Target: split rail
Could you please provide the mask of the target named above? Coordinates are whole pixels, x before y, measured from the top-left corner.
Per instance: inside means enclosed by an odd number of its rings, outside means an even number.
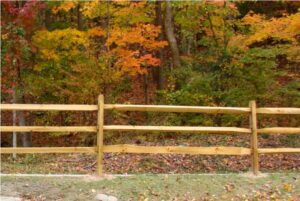
[[[9,110],[13,111],[97,111],[97,126],[0,126],[0,132],[92,132],[97,133],[97,145],[93,147],[0,147],[0,154],[7,154],[16,153],[20,154],[31,153],[93,153],[97,154],[97,175],[103,176],[103,157],[104,153],[114,152],[121,153],[140,153],[163,154],[189,154],[212,155],[248,155],[251,157],[252,171],[256,176],[259,172],[259,154],[281,154],[300,153],[300,148],[258,148],[258,135],[263,134],[300,134],[300,127],[280,127],[258,128],[257,123],[257,114],[291,114],[300,115],[300,108],[266,108],[268,107],[257,108],[255,101],[250,101],[249,107],[217,107],[195,106],[148,105],[104,104],[104,95],[99,95],[98,100],[98,105],[71,105],[49,104],[1,104],[1,111]],[[180,126],[144,126],[122,125],[104,125],[104,110],[129,111],[154,112],[198,113],[221,114],[241,114],[248,115],[250,120],[250,128],[230,127],[202,127]],[[235,135],[242,134],[251,136],[251,147],[193,147],[171,146],[141,146],[124,144],[116,145],[103,145],[104,131],[142,131],[149,132],[153,131],[158,132],[178,132]]]

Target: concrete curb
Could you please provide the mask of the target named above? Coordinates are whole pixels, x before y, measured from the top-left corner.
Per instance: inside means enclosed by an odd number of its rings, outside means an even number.
[[[108,174],[104,176],[121,177],[140,176],[189,176],[196,175],[201,176],[199,175],[208,176],[228,176],[235,175],[242,176],[247,173],[243,172],[240,172],[242,173],[209,173],[189,174],[188,173],[182,174]],[[0,173],[0,176],[5,176],[24,177],[88,177],[95,176],[97,175],[85,174],[10,174]],[[273,173],[266,173],[266,175],[281,174],[292,174],[293,172],[288,173],[282,172],[277,172]]]

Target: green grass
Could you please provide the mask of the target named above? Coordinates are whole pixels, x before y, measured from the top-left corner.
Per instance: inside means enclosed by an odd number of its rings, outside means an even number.
[[[277,174],[270,174],[265,177],[259,178],[246,177],[238,174],[216,175],[139,175],[124,177],[118,177],[109,179],[97,180],[92,178],[48,177],[23,177],[1,176],[1,194],[7,196],[18,195],[25,198],[47,200],[92,200],[97,193],[103,193],[115,196],[120,200],[144,200],[220,200],[296,200],[300,198],[300,174],[296,173],[279,173]]]

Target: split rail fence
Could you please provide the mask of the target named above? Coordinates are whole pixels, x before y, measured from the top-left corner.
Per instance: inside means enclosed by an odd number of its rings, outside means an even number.
[[[300,134],[300,127],[283,127],[257,128],[257,114],[300,114],[300,108],[257,108],[255,101],[250,101],[249,107],[215,107],[193,106],[145,105],[106,104],[104,104],[104,95],[99,95],[98,100],[98,105],[70,105],[48,104],[1,104],[1,110],[30,111],[98,111],[97,126],[5,126],[1,126],[1,132],[93,132],[97,133],[97,146],[91,147],[4,147],[0,148],[0,154],[23,153],[93,153],[97,154],[97,175],[103,176],[103,157],[104,153],[112,152],[125,153],[137,153],[166,154],[166,153],[179,154],[223,155],[248,155],[251,157],[252,171],[256,176],[259,172],[259,154],[275,154],[279,153],[283,154],[296,153],[300,153],[300,148],[258,148],[258,134]],[[116,145],[103,145],[104,131],[139,131],[182,132],[195,133],[218,134],[243,134],[251,136],[251,147],[193,147],[171,146],[140,146],[124,144]],[[180,126],[144,126],[122,125],[104,125],[104,110],[129,111],[158,112],[197,113],[224,114],[244,114],[249,116],[250,120],[250,128],[228,127],[202,127]]]

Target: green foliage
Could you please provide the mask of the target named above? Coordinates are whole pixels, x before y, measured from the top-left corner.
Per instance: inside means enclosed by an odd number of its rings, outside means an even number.
[[[70,87],[68,85],[69,78],[68,73],[74,71],[75,66],[87,64],[89,59],[87,54],[83,54],[83,51],[86,51],[88,47],[88,39],[83,32],[73,29],[69,29],[65,30],[57,30],[50,32],[45,30],[37,32],[33,37],[33,43],[38,49],[38,53],[37,62],[33,69],[32,74],[27,77],[27,82],[30,87],[28,90],[34,95],[43,98],[41,101],[50,100],[54,100],[58,101],[64,94],[63,91]]]
[[[300,87],[300,82],[296,80],[294,80],[290,82],[290,83],[283,87],[278,90],[278,93],[276,97],[281,100],[277,100],[284,103],[282,104],[288,105],[292,107],[300,107],[300,91],[299,93]],[[283,99],[281,98],[284,97]]]
[[[245,48],[243,45],[239,46],[235,43],[239,37],[245,37],[244,34],[249,34],[249,38],[253,38],[249,28],[235,18],[238,14],[230,8],[222,9],[213,5],[203,7],[184,7],[187,9],[198,9],[199,13],[206,14],[202,18],[198,27],[202,27],[203,35],[197,42],[203,48],[190,59],[184,60],[183,65],[180,69],[176,69],[169,73],[169,84],[168,89],[160,93],[167,104],[194,105],[242,106],[248,106],[249,100],[257,100],[259,105],[264,105],[276,101],[280,97],[279,93],[283,94],[289,92],[292,100],[295,101],[297,92],[293,84],[287,88],[281,88],[277,79],[282,73],[277,68],[277,56],[286,52],[282,47],[261,47]],[[219,124],[227,125],[234,122],[239,124],[243,123],[241,117],[237,116],[219,116],[211,118],[207,117],[201,120],[201,116],[187,116],[177,117],[179,121],[183,121],[202,123],[206,120],[213,121]],[[183,18],[186,14],[178,12],[176,22],[181,26],[181,30],[185,30],[185,26]],[[186,29],[192,35],[196,33],[195,31]],[[266,21],[264,26],[269,26]],[[288,103],[289,106],[294,103]]]

